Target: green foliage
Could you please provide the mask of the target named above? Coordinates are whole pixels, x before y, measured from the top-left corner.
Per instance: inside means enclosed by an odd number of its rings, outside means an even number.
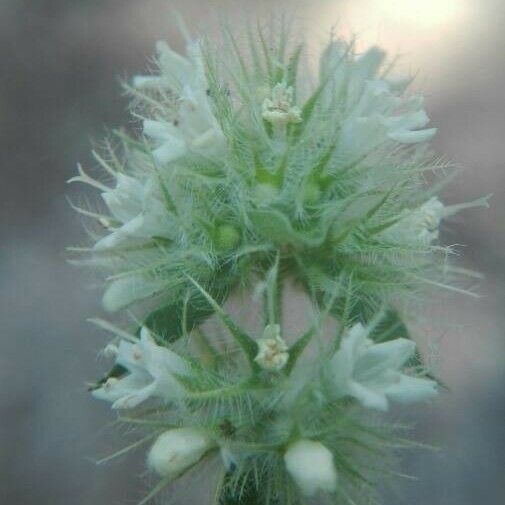
[[[197,294],[192,296],[190,300],[184,300],[176,302],[156,310],[150,313],[145,320],[144,325],[149,328],[165,341],[172,342],[176,340],[186,333],[201,325],[206,319],[214,313],[214,307],[210,305],[205,297],[201,294]],[[221,296],[221,303],[225,298],[224,293]]]

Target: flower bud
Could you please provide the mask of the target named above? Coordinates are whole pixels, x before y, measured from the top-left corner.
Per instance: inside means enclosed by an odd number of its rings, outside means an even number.
[[[167,477],[171,479],[176,478],[191,466],[198,462],[203,456],[213,445],[211,440],[203,433],[191,428],[180,428],[170,430],[159,436],[151,448],[148,455],[147,460],[148,467],[163,477]]]
[[[290,445],[284,456],[284,461],[288,472],[302,491],[307,496],[313,496],[317,491],[330,492],[334,492],[336,489],[338,476],[334,463],[332,454],[322,443],[304,439],[302,439]]]
[[[302,121],[301,109],[293,104],[294,100],[294,91],[292,87],[286,85],[286,83],[277,83],[272,90],[271,98],[266,98],[263,103],[262,108],[262,115],[265,120],[275,125],[286,125],[292,123],[298,123]]]
[[[303,189],[303,201],[305,204],[312,205],[319,203],[322,194],[320,186],[317,182],[311,181],[307,181]]]
[[[235,249],[239,244],[241,239],[239,230],[234,226],[228,224],[224,224],[219,226],[216,231],[216,236],[215,241],[216,247],[220,250],[225,251],[229,251]]]
[[[276,324],[266,326],[263,335],[263,337],[257,341],[258,345],[258,353],[255,360],[263,369],[271,371],[279,371],[287,364],[289,357],[288,347],[286,343],[282,338],[280,334],[280,326]]]

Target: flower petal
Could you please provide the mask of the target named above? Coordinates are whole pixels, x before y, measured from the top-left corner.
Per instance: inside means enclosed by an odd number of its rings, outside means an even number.
[[[159,147],[152,151],[153,158],[160,164],[166,164],[179,158],[185,154],[187,150],[185,142],[178,139],[172,138],[172,139],[164,143]]]
[[[392,140],[403,143],[408,143],[406,144],[425,142],[433,138],[437,131],[437,128],[433,128],[429,129],[419,130],[414,131],[404,130],[398,130],[392,131],[388,133],[388,137]]]
[[[140,212],[141,208],[141,196],[143,187],[141,182],[134,178],[121,173],[116,173],[116,187],[107,192],[103,192],[101,196],[115,218],[122,222],[128,221]]]
[[[388,411],[388,401],[385,394],[380,391],[376,391],[370,388],[364,386],[354,381],[349,382],[348,390],[349,394],[358,400],[365,407],[383,411]]]
[[[302,439],[290,445],[284,456],[284,461],[288,472],[306,496],[312,496],[319,491],[329,492],[330,493],[335,491],[337,487],[338,476],[333,459],[333,454],[322,443],[310,440]]]
[[[114,378],[110,378],[99,388],[92,391],[92,396],[98,399],[111,402],[115,402],[122,398],[135,394],[139,389],[143,389],[150,384],[149,379],[136,374],[131,374],[119,379]]]
[[[208,450],[212,448],[214,444],[212,440],[204,433],[191,428],[180,428],[167,431],[158,437],[149,452],[147,460],[149,468],[164,477],[174,478],[180,475],[188,468],[199,461]]]
[[[122,397],[115,401],[112,405],[112,409],[124,409],[133,408],[137,406],[141,403],[145,401],[154,393],[156,386],[155,382],[151,382],[143,388],[137,389],[133,391],[128,395]],[[131,374],[129,377],[134,378]]]
[[[438,386],[436,382],[428,379],[411,377],[401,373],[399,380],[395,383],[387,387],[384,391],[388,398],[403,403],[412,403],[426,400],[435,397],[438,393]]]
[[[144,135],[148,136],[155,140],[165,141],[170,140],[175,136],[177,136],[177,131],[175,126],[170,123],[152,120],[143,120],[143,131]]]
[[[367,377],[372,377],[381,373],[388,369],[397,370],[401,368],[408,359],[412,356],[415,351],[416,345],[412,340],[401,338],[369,346],[362,354],[356,362],[355,373],[356,380],[366,380]]]
[[[135,301],[144,299],[154,294],[160,290],[160,286],[154,283],[148,282],[143,278],[139,276],[130,276],[115,280],[109,285],[104,294],[102,302],[105,309],[110,312],[114,312],[129,305]]]

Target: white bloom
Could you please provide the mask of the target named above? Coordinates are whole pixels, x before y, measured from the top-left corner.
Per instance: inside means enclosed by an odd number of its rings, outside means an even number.
[[[337,101],[345,117],[340,138],[339,150],[344,153],[362,154],[388,140],[406,144],[424,142],[432,138],[436,132],[435,128],[423,129],[430,122],[423,108],[423,97],[416,95],[407,98],[402,95],[410,81],[409,79],[388,79],[377,77],[386,53],[374,46],[361,56],[355,57],[348,45],[339,41],[331,43],[321,57],[320,65],[321,81],[327,83],[323,91],[322,103],[329,107],[334,106]]]
[[[104,357],[111,359],[115,358],[117,356],[118,352],[118,348],[115,344],[109,344],[104,348],[102,353]]]
[[[420,241],[427,244],[438,238],[440,221],[444,215],[445,207],[436,197],[433,197],[420,207],[412,212],[410,217],[408,220],[412,231]]]
[[[167,400],[175,398],[182,393],[182,387],[173,374],[188,374],[188,366],[186,361],[175,353],[164,347],[158,346],[154,341],[148,329],[143,327],[141,331],[141,337],[138,343],[131,343],[123,340],[115,350],[116,356],[116,363],[126,368],[130,372],[127,376],[119,378],[110,378],[99,388],[93,391],[93,396],[97,398],[112,402],[113,409],[133,408],[151,397],[159,397]],[[108,352],[114,350],[108,346]]]
[[[376,344],[367,338],[369,332],[359,323],[352,327],[342,340],[340,348],[335,354],[331,361],[331,371],[338,396],[353,396],[366,407],[387,411],[389,399],[407,403],[424,400],[432,397],[437,394],[437,385],[435,381],[412,377],[404,374],[400,371],[406,362],[415,352],[415,343],[410,340],[402,338]]]
[[[166,287],[166,283],[161,280],[152,279],[139,275],[130,275],[125,277],[121,277],[111,282],[104,293],[102,303],[106,311],[110,312],[114,312],[128,306],[137,301],[145,299],[156,294]]]
[[[446,207],[435,197],[433,197],[415,210],[404,211],[404,217],[393,226],[381,234],[385,237],[394,241],[405,243],[428,245],[438,238],[439,232],[439,226],[442,219],[446,214]]]
[[[215,156],[224,149],[224,136],[214,116],[208,93],[208,86],[202,59],[200,43],[198,41],[187,44],[188,59],[172,51],[166,43],[160,41],[157,46],[159,67],[161,72],[161,76],[137,76],[132,83],[138,89],[157,89],[171,93],[174,98],[174,106],[170,117],[149,119],[144,120],[143,127],[144,134],[155,142],[156,148],[151,152],[154,158],[159,164],[164,164],[182,157],[189,151],[193,151],[205,156]]]
[[[286,343],[280,335],[280,326],[277,324],[267,325],[264,331],[262,338],[257,341],[259,350],[255,360],[260,366],[266,370],[273,371],[279,371],[285,366],[289,358],[288,347]]]
[[[304,439],[291,444],[284,455],[284,461],[288,472],[306,496],[313,496],[317,491],[330,492],[334,492],[337,486],[338,476],[334,463],[332,454],[324,445],[319,442]]]
[[[159,436],[151,448],[148,454],[147,461],[149,468],[159,474],[160,476],[172,479],[177,477],[190,467],[199,461],[207,451],[213,447],[212,440],[202,432],[190,428],[171,429]]]
[[[298,123],[302,121],[300,108],[293,104],[293,88],[286,85],[286,83],[279,83],[273,87],[271,98],[266,98],[262,105],[262,117],[267,121],[275,125],[286,125],[290,123]]]
[[[102,197],[117,224],[110,224],[109,229],[111,233],[96,242],[95,249],[108,249],[119,245],[132,238],[149,239],[153,237],[170,237],[170,217],[165,206],[156,194],[157,181],[153,178],[148,179],[144,184],[138,180],[119,172],[116,176],[116,184],[115,188],[103,192]]]

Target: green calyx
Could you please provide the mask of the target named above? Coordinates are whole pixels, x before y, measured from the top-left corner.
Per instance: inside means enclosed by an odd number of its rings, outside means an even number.
[[[214,243],[217,250],[225,252],[233,250],[237,248],[240,243],[241,239],[241,235],[239,229],[235,226],[227,224],[224,224],[217,227],[215,231],[214,238]]]

